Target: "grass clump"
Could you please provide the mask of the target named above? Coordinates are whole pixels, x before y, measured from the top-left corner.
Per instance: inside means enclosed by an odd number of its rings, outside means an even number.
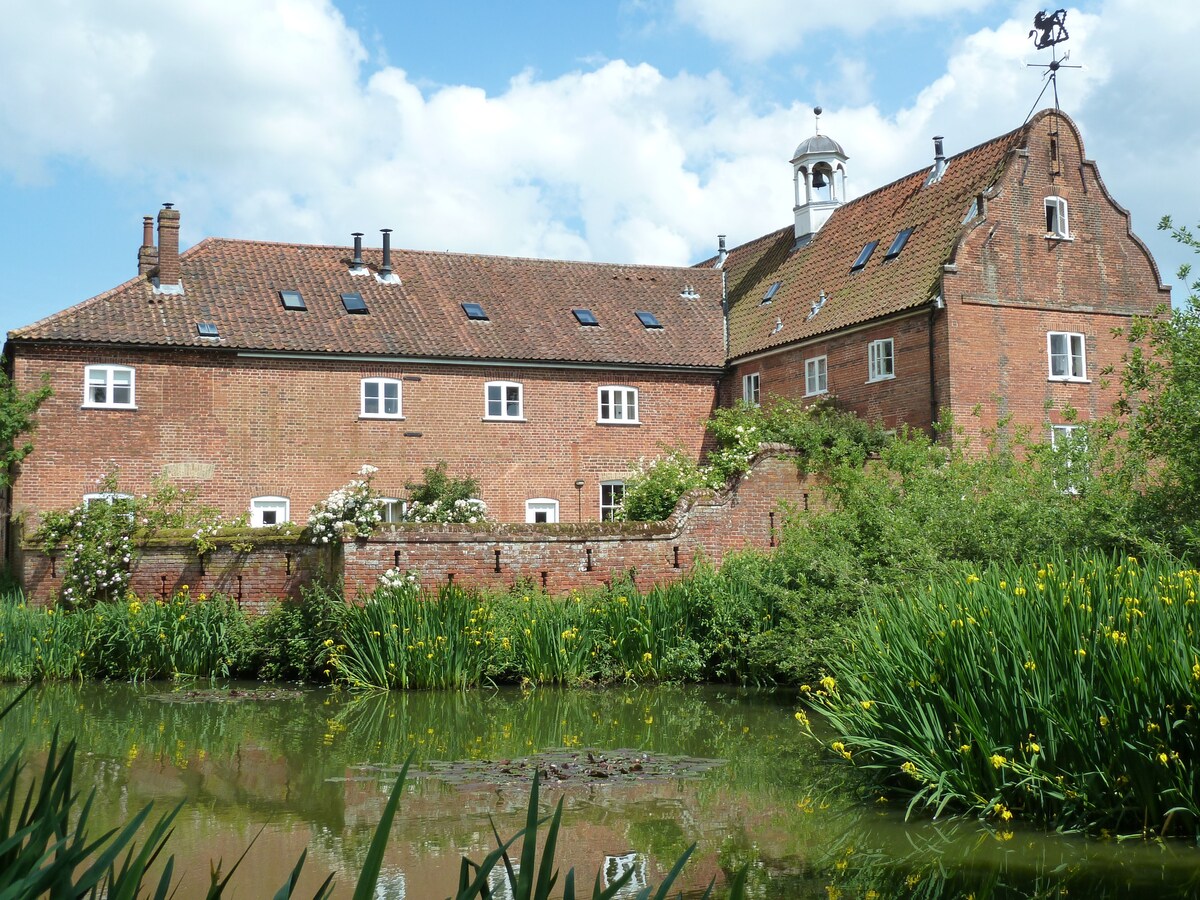
[[[1086,554],[1050,558],[1037,565],[995,564],[977,573],[966,568],[872,603],[848,632],[848,654],[829,659],[829,674],[807,691],[840,736],[831,748],[865,774],[875,787],[909,798],[909,811],[973,811],[1004,826],[1015,818],[1058,829],[1200,836],[1200,641],[1199,572],[1171,560]]]

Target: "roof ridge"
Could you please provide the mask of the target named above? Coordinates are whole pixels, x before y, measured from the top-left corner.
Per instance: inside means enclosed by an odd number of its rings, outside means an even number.
[[[479,259],[518,262],[524,264],[532,263],[544,266],[581,266],[629,269],[692,270],[694,266],[686,264],[633,263],[584,260],[560,259],[462,251],[417,249],[392,246],[391,251],[393,255],[415,255],[440,258]],[[206,244],[224,243],[300,249],[354,251],[351,245],[326,244],[309,244],[300,242],[270,241],[260,239],[208,236],[188,249],[187,253]],[[363,247],[364,251],[381,251],[376,247]]]

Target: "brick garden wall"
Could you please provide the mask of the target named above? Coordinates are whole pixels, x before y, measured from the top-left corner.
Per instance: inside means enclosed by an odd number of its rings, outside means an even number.
[[[131,589],[141,596],[169,596],[186,584],[192,595],[222,593],[238,599],[244,607],[261,613],[276,597],[298,597],[302,587],[315,579],[343,575],[350,598],[372,590],[383,572],[392,567],[416,571],[423,586],[431,588],[450,581],[462,585],[506,587],[525,580],[556,594],[609,581],[616,575],[631,574],[639,587],[674,581],[703,559],[718,564],[731,551],[753,548],[769,551],[778,538],[787,504],[799,511],[819,502],[819,488],[810,476],[800,474],[793,450],[768,446],[754,459],[750,473],[721,493],[700,492],[683,499],[674,517],[663,523],[579,523],[551,525],[491,524],[482,528],[464,525],[405,525],[339,546],[317,546],[271,536],[248,553],[222,547],[206,555],[202,565],[192,546],[157,541],[141,549],[131,569]],[[25,544],[14,560],[30,601],[49,603],[62,583],[61,559]]]

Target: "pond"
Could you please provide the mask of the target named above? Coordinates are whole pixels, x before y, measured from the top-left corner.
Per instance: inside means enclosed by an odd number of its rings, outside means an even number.
[[[79,786],[97,788],[95,828],[117,824],[151,801],[159,811],[184,803],[170,846],[183,879],[178,897],[202,896],[213,859],[230,864],[255,841],[233,882],[236,897],[273,895],[305,847],[310,852],[298,896],[310,896],[329,872],[337,872],[338,896],[348,896],[399,765],[414,752],[414,768],[392,833],[377,897],[404,900],[447,897],[456,883],[462,855],[479,860],[495,846],[489,816],[504,839],[522,827],[529,782],[518,777],[524,759],[549,752],[559,774],[542,790],[545,802],[564,801],[564,829],[558,856],[561,871],[573,865],[580,885],[589,886],[598,868],[611,875],[633,866],[635,885],[656,882],[692,842],[698,845],[682,879],[690,897],[744,863],[750,863],[752,896],[765,898],[1016,897],[1057,895],[1191,897],[1200,893],[1200,851],[1189,845],[1108,842],[989,828],[975,822],[903,823],[903,811],[849,789],[844,770],[800,733],[793,716],[795,697],[785,693],[713,687],[676,687],[356,695],[322,689],[150,685],[54,684],[37,687],[2,723],[0,757],[22,742],[33,765],[43,758],[55,725],[79,740]],[[16,687],[2,686],[0,704],[16,696]]]

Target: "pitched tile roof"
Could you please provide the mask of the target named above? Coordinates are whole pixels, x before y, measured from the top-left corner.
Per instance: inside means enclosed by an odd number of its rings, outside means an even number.
[[[813,337],[925,304],[936,294],[943,263],[949,262],[966,226],[964,219],[975,197],[995,184],[1014,150],[1025,146],[1030,131],[1044,113],[1019,128],[950,158],[940,179],[927,185],[930,168],[922,169],[839,207],[808,244],[796,250],[792,225],[730,250],[723,268],[727,272],[730,310],[728,355],[732,359]],[[885,258],[896,235],[908,228],[914,229],[902,251],[892,259]],[[874,240],[879,242],[865,265],[856,272],[850,269],[865,246]],[[763,296],[775,281],[783,282],[769,303],[762,303]],[[823,290],[827,300],[815,315],[810,315]]]
[[[724,365],[720,273],[691,268],[570,262],[451,253],[393,250],[391,260],[401,284],[380,284],[374,275],[381,263],[381,251],[364,250],[369,276],[349,275],[353,252],[347,248],[208,238],[181,254],[183,295],[156,294],[148,278],[139,277],[98,296],[9,334],[10,340],[233,348],[238,350],[680,367],[719,367]],[[279,290],[300,290],[307,311],[286,310],[280,301]],[[348,314],[339,295],[360,292],[369,312]],[[582,306],[594,311],[599,326],[581,326],[571,311]],[[481,303],[488,321],[470,321],[460,304]],[[663,328],[646,329],[634,313],[652,311]],[[219,339],[201,337],[196,328],[201,321],[217,325]],[[680,296],[690,286],[698,296]]]

